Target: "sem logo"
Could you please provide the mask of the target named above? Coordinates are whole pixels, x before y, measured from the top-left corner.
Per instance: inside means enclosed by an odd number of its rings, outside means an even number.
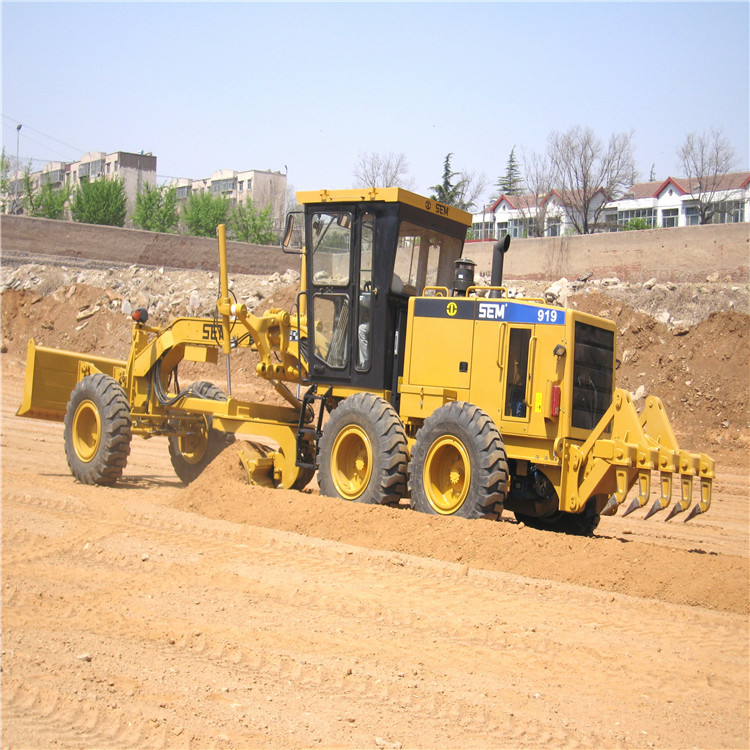
[[[452,317],[456,315],[458,308],[457,309],[457,304],[455,302],[451,302],[447,304],[446,310],[447,314]]]
[[[505,320],[506,303],[501,304],[491,303],[479,303],[479,311],[478,318],[486,320]]]

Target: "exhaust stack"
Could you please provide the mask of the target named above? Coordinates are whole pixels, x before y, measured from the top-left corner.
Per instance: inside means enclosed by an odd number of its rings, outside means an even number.
[[[504,259],[504,255],[508,250],[510,243],[510,235],[506,235],[497,241],[493,247],[493,254],[491,274],[491,285],[494,287],[502,285]]]

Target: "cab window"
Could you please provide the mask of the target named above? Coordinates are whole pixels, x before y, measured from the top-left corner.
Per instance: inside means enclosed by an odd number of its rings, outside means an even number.
[[[338,212],[321,212],[313,214],[311,218],[312,241],[311,258],[314,284],[318,286],[348,286],[350,269],[352,213],[347,211]]]
[[[371,213],[366,213],[361,217],[360,242],[360,265],[358,309],[357,342],[358,346],[357,369],[364,372],[369,369],[371,361],[371,351],[372,281],[372,269],[375,227],[375,216]]]
[[[454,262],[461,256],[462,240],[429,228],[420,226],[403,220],[400,225],[391,291],[398,294],[421,295],[426,285],[450,286],[452,282]]]
[[[520,328],[511,328],[509,340],[507,364],[507,376],[505,398],[505,409],[504,413],[505,417],[527,418],[527,394],[529,345],[531,334],[530,329]]]

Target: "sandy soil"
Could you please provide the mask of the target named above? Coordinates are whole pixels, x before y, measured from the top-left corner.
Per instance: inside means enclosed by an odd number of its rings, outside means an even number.
[[[742,319],[714,320],[704,337],[718,351],[734,333],[721,368],[707,361],[695,379],[658,366],[659,356],[696,369],[707,351],[694,330],[682,337],[665,333],[627,310],[613,311],[631,356],[622,377],[671,381],[677,432],[718,459],[712,511],[684,525],[679,519],[604,518],[594,537],[585,539],[532,530],[505,517],[498,523],[431,518],[404,509],[363,506],[320,497],[314,488],[303,492],[251,488],[244,484],[233,446],[187,489],[173,476],[164,439],[134,440],[126,475],[116,488],[86,487],[72,480],[63,453],[61,424],[15,418],[23,387],[23,344],[29,332],[69,337],[67,348],[122,346],[121,320],[101,316],[76,332],[75,312],[51,296],[31,303],[4,293],[2,376],[2,748],[82,747],[521,748],[750,747],[748,629],[749,537],[746,384],[724,393],[724,383],[739,382],[732,353],[745,344]],[[251,393],[250,366],[239,369],[237,388]],[[711,399],[684,396],[696,383]]]

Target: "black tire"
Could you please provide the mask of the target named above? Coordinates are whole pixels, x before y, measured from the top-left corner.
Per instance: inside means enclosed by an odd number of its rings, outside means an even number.
[[[411,507],[420,512],[436,515],[452,515],[469,519],[484,518],[496,520],[502,512],[507,491],[508,469],[504,443],[495,423],[481,408],[466,402],[451,402],[439,408],[427,419],[417,434],[410,465],[411,489]]]
[[[519,513],[515,513],[516,520],[532,528],[579,536],[592,536],[600,521],[600,514],[596,512],[597,504],[597,498],[593,497],[588,500],[584,509],[581,513],[573,513],[562,511],[558,511],[549,517],[541,518],[534,517]]]
[[[319,447],[319,467],[318,480],[321,493],[328,496],[369,504],[395,504],[405,495],[408,459],[406,435],[399,416],[387,401],[370,393],[359,393],[345,399],[333,411],[324,427]]]
[[[303,490],[315,476],[315,470],[307,468],[300,468],[298,476],[292,485],[291,489],[298,490]]]
[[[212,429],[212,417],[205,415],[201,417],[201,423],[198,431],[188,435],[169,437],[169,452],[172,465],[178,477],[183,483],[188,484],[195,480],[204,470],[233,440],[235,436]],[[207,381],[199,381],[189,386],[194,395],[210,400],[221,401],[226,401],[227,397],[220,388]]]
[[[87,376],[77,383],[70,396],[64,420],[64,441],[67,460],[73,476],[82,483],[110,486],[115,484],[122,475],[130,452],[131,432],[130,410],[125,392],[119,383],[110,376],[100,373]]]

